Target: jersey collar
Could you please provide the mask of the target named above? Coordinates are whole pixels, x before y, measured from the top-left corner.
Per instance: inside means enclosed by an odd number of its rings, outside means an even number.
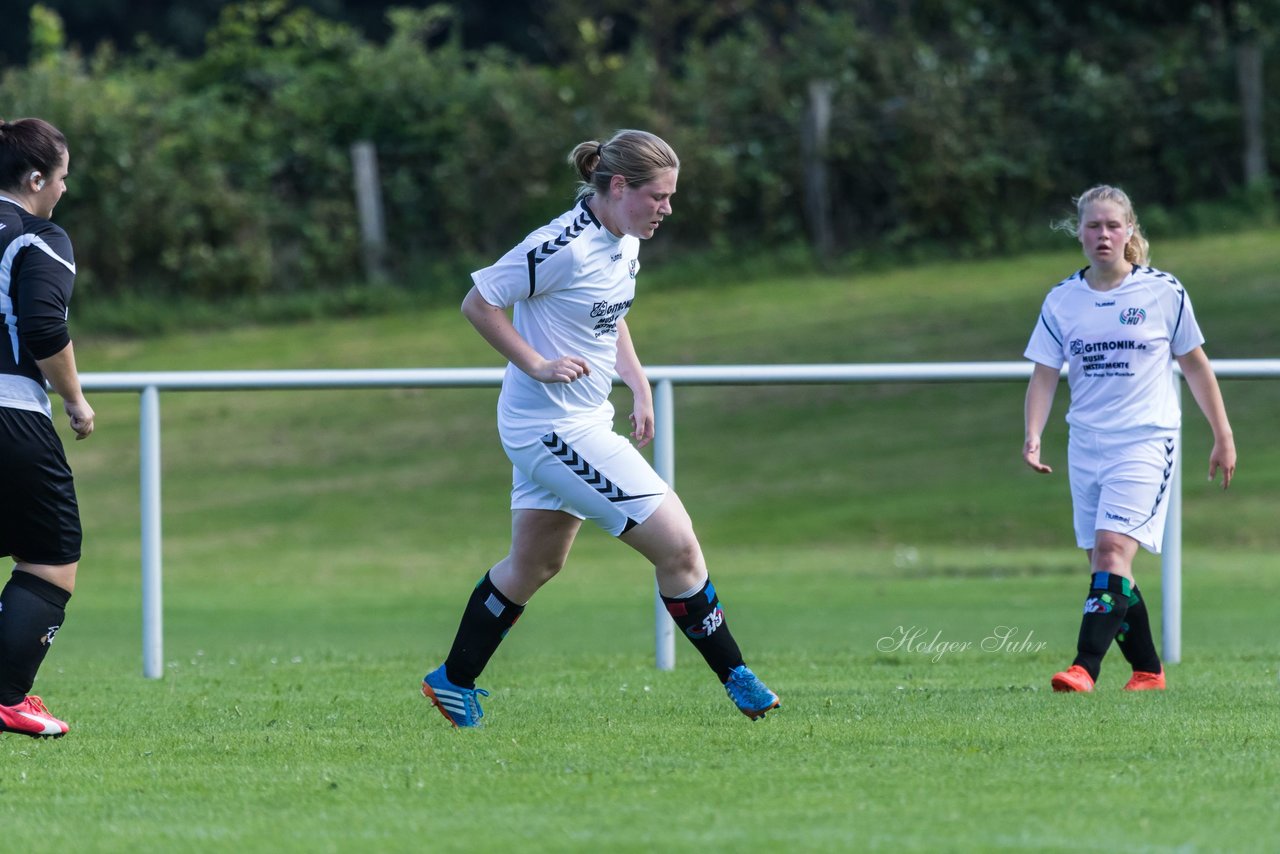
[[[1134,275],[1138,273],[1140,269],[1140,265],[1131,262],[1131,269],[1125,276],[1111,291],[1117,290],[1127,284]],[[1091,264],[1077,271],[1076,276],[1082,285],[1092,290],[1086,278],[1086,272],[1091,268]]]
[[[604,228],[603,224],[594,213],[588,204],[588,202],[595,194],[588,194],[580,200],[579,206],[593,224],[602,229]]]

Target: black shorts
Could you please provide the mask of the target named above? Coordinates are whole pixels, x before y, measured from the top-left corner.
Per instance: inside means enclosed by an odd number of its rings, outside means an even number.
[[[79,562],[81,552],[82,532],[72,474],[67,462],[62,444],[49,417],[41,413],[0,406],[0,556],[11,555],[29,563],[59,565]]]

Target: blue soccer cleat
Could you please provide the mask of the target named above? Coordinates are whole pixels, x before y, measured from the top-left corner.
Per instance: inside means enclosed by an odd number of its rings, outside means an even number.
[[[477,695],[489,696],[489,692],[479,688],[468,689],[459,687],[448,680],[443,664],[423,678],[422,693],[442,714],[455,727],[479,727],[483,712],[478,701]]]
[[[753,720],[762,719],[767,711],[777,708],[780,704],[778,696],[764,685],[746,665],[740,665],[731,671],[729,680],[725,684],[725,690],[741,712]]]

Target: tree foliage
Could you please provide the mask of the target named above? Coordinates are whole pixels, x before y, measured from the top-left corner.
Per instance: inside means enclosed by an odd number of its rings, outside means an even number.
[[[832,93],[831,137],[826,153],[833,231],[840,250],[939,244],[979,253],[1023,244],[1032,226],[1062,211],[1072,195],[1097,182],[1120,183],[1151,214],[1241,194],[1241,121],[1233,47],[1243,39],[1274,46],[1274,0],[1166,5],[1141,2],[1065,5],[1044,0],[978,4],[953,0],[784,4],[753,0],[634,4],[548,0],[543,63],[498,45],[467,47],[457,5],[392,10],[383,41],[283,0],[256,0],[224,8],[198,56],[181,56],[147,43],[126,55],[104,46],[87,57],[67,47],[58,15],[41,6],[32,10],[30,62],[0,76],[4,116],[42,115],[64,128],[72,149],[71,191],[58,214],[75,238],[83,286],[103,295],[169,294],[212,298],[310,291],[360,280],[360,240],[352,183],[350,145],[366,139],[376,144],[397,281],[432,288],[436,271],[490,258],[571,202],[574,180],[564,156],[580,140],[603,138],[618,127],[647,127],[669,138],[683,160],[677,208],[681,246],[766,247],[805,240],[803,126],[811,81],[825,80]],[[1278,68],[1264,67],[1265,115],[1275,115]]]

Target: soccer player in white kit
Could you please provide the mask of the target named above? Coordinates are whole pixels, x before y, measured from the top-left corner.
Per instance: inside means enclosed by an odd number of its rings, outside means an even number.
[[[1048,294],[1024,355],[1035,363],[1026,398],[1024,460],[1035,472],[1050,473],[1053,469],[1041,462],[1041,439],[1063,364],[1067,363],[1070,392],[1068,462],[1077,543],[1090,557],[1091,579],[1073,665],[1050,680],[1055,692],[1092,691],[1103,659],[1114,638],[1133,670],[1125,690],[1164,690],[1166,678],[1152,636],[1146,604],[1133,578],[1132,563],[1139,546],[1157,554],[1161,547],[1181,416],[1172,364],[1176,360],[1215,437],[1207,472],[1211,481],[1221,469],[1223,490],[1228,487],[1236,469],[1236,451],[1225,408],[1186,290],[1174,276],[1149,266],[1148,247],[1127,194],[1105,184],[1090,189],[1077,199],[1077,221],[1066,225],[1080,240],[1089,265],[1060,283]]]
[[[659,591],[673,619],[707,661],[740,711],[755,721],[780,702],[747,667],[730,632],[689,517],[679,499],[638,451],[654,437],[653,397],[624,320],[635,296],[640,240],[651,238],[672,208],[680,164],[673,150],[660,138],[644,131],[622,130],[606,142],[581,142],[568,157],[581,179],[576,206],[526,238],[491,266],[476,272],[461,311],[485,339],[509,361],[498,405],[499,436],[513,466],[511,551],[478,582],[469,599],[447,659],[424,679],[422,692],[455,727],[476,726],[482,716],[475,681],[534,593],[560,571],[583,520],[589,519],[653,562]],[[635,395],[630,419],[635,446],[613,431],[614,410],[608,399],[616,375]]]

